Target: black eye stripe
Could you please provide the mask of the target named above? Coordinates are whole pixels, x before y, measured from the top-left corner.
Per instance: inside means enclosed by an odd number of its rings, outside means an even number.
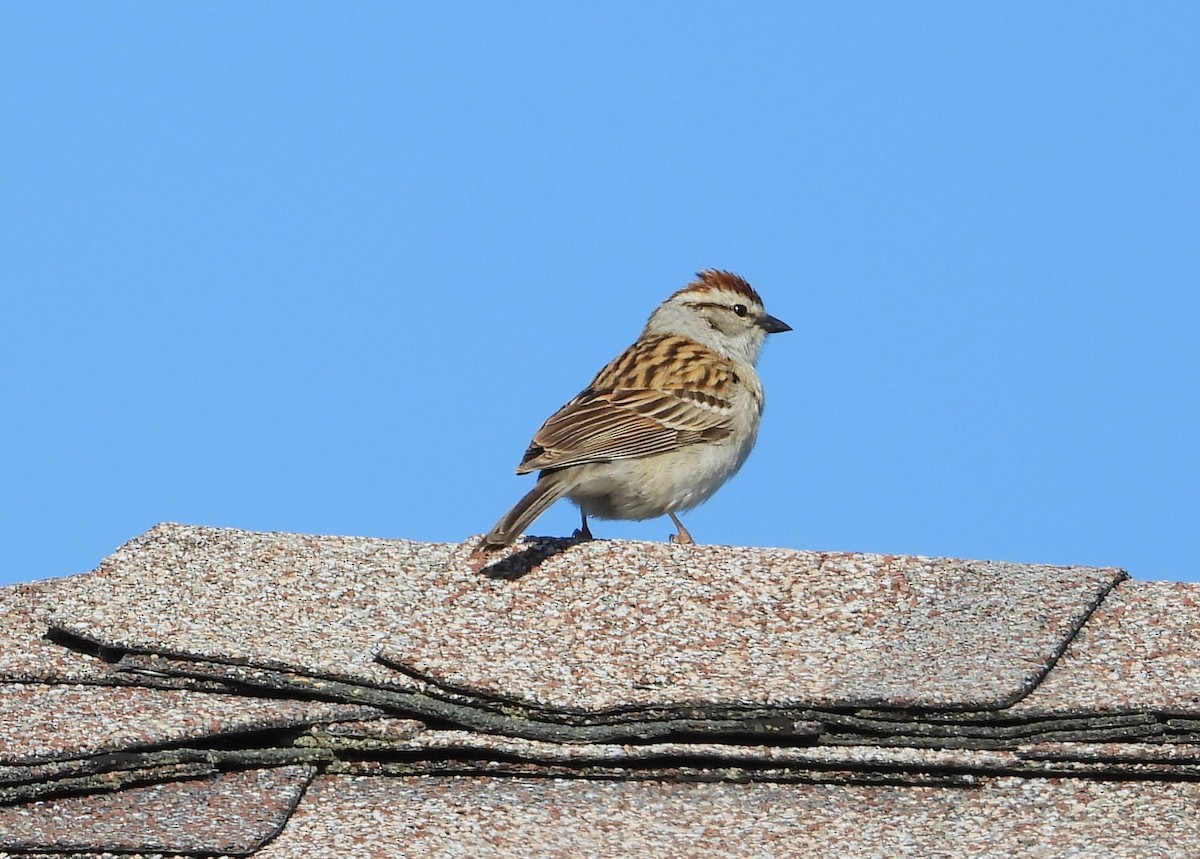
[[[741,303],[730,306],[721,302],[710,301],[685,302],[687,306],[698,310],[710,308],[718,308],[724,310],[730,310],[740,317],[747,317],[750,313],[749,306]]]

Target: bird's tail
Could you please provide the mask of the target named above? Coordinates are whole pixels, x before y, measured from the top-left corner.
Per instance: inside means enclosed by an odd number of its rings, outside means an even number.
[[[550,474],[540,478],[532,489],[516,503],[482,539],[475,551],[492,551],[508,545],[550,506],[556,501],[563,497],[569,488],[569,481],[561,479],[558,474]]]

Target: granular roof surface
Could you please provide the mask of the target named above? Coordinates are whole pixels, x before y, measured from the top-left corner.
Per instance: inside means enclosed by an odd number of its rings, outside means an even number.
[[[313,773],[309,767],[293,766],[259,770],[244,770],[204,779],[174,781],[111,792],[70,796],[31,805],[0,806],[0,832],[5,833],[6,847],[12,850],[91,850],[102,844],[108,851],[210,852],[244,854],[254,851],[282,828]]]
[[[1180,856],[1200,841],[1200,587],[1129,580],[1121,570],[879,555],[604,541],[527,540],[483,565],[470,560],[468,546],[161,525],[125,545],[89,574],[0,589],[0,854],[232,856],[795,856]]]
[[[1095,619],[1071,643],[1054,673],[1018,707],[1022,710],[1052,713],[1137,710],[1145,700],[1154,700],[1161,709],[1194,714],[1200,707],[1200,671],[1196,670],[1200,644],[1200,594],[1195,585],[1159,582],[1139,582],[1134,586],[1117,589],[1097,611]]]
[[[942,559],[659,544],[594,542],[576,546],[547,559],[533,572],[516,578],[463,576],[454,563],[388,637],[380,656],[442,686],[491,697],[516,699],[549,709],[605,711],[619,708],[727,704],[758,706],[864,706],[987,708],[1013,702],[1036,683],[1069,637],[1119,577],[1119,571],[958,561]]]
[[[699,704],[941,707],[984,708],[1013,702],[1035,684],[1075,630],[1120,576],[1117,570],[1031,566],[937,559],[598,541],[565,549],[519,577],[487,576],[469,566],[465,549],[356,538],[320,538],[173,527],[155,531],[111,557],[97,574],[55,594],[54,626],[110,648],[125,648],[291,669],[369,684],[419,691],[416,677],[475,696],[518,700],[543,709],[581,711]],[[176,585],[165,594],[156,582],[169,577]],[[387,670],[377,657],[401,670]]]
[[[380,857],[423,856],[566,857],[691,856],[720,857],[829,855],[862,857],[877,856],[1065,857],[1074,855],[1174,859],[1185,840],[1164,847],[1155,821],[1163,818],[1192,821],[1179,831],[1180,838],[1200,839],[1195,807],[1200,801],[1200,784],[997,778],[983,789],[763,783],[753,784],[474,778],[411,778],[317,779],[283,834],[259,854],[266,859],[309,855],[319,858],[357,854]],[[1101,823],[1119,816],[1131,822],[1117,833]],[[1042,809],[1042,813],[1013,818],[1013,806]],[[331,830],[327,821],[338,820],[343,825]]]

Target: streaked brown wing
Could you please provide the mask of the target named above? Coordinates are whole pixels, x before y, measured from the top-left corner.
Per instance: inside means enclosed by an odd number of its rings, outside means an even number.
[[[657,338],[653,341],[640,341],[604,368],[591,386],[549,418],[536,433],[517,473],[590,462],[652,455],[697,442],[719,440],[731,433],[729,393],[738,379],[730,363],[682,338]],[[619,372],[638,365],[638,350],[649,349],[657,356],[700,358],[703,351],[705,360],[640,362],[644,372]],[[643,383],[646,387],[618,387],[598,389],[603,382],[618,383],[625,382]],[[683,341],[677,349],[675,341]]]

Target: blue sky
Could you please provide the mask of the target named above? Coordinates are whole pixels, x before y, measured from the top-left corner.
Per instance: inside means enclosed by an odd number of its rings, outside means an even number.
[[[685,522],[701,542],[1126,566],[1138,578],[1200,580],[1200,59],[1200,6],[1191,3],[447,4],[261,2],[198,4],[5,4],[0,10],[0,279],[4,293],[0,333],[0,582],[86,571],[119,545],[159,521],[454,542],[487,529],[531,483],[512,472],[536,426],[637,335],[650,310],[703,266],[745,275],[795,332],[772,338],[760,364],[769,399],[759,443],[743,472]],[[596,536],[664,539],[674,528],[661,521],[595,524]],[[535,533],[570,534],[578,519],[562,502],[535,524]]]

